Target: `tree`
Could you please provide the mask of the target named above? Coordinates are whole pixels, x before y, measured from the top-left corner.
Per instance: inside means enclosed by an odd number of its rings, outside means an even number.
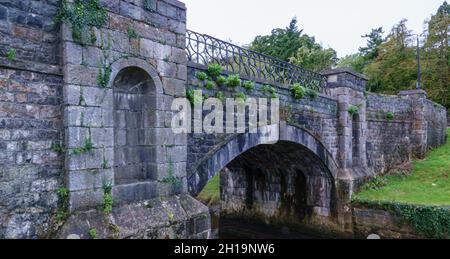
[[[325,49],[319,44],[315,43],[310,47],[306,46],[302,46],[297,52],[290,60],[290,63],[301,67],[307,69],[317,72],[321,72],[322,71],[330,68],[336,64],[338,59],[337,58],[337,54],[335,50],[331,48]]]
[[[423,85],[431,99],[444,105],[448,108],[450,108],[450,50],[449,46],[450,36],[450,5],[445,1],[439,8],[436,14],[432,16],[428,22],[428,27],[426,31],[426,39],[424,44],[423,63]]]
[[[250,45],[250,49],[270,56],[275,57],[310,70],[321,71],[335,65],[337,61],[337,56],[336,51],[330,48],[324,49],[320,44],[316,43],[315,38],[302,33],[303,31],[298,28],[298,22],[296,18],[293,18],[288,27],[284,29],[273,29],[271,35],[265,36],[257,36],[254,41]]]
[[[362,56],[366,59],[366,61],[370,62],[374,60],[378,57],[379,49],[380,45],[384,42],[383,35],[384,32],[382,27],[378,27],[380,28],[372,29],[371,33],[362,36],[363,38],[367,38],[367,45],[368,46],[359,48],[359,51]]]
[[[280,28],[274,29],[272,30],[271,35],[263,36],[257,36],[254,40],[250,45],[250,49],[261,53],[287,61],[291,57],[294,55],[294,54],[302,45],[301,35],[303,31],[298,29],[298,23],[297,18],[293,18],[290,23],[288,27],[284,29]]]
[[[364,57],[359,53],[354,54],[348,55],[343,58],[340,59],[337,65],[337,67],[342,68],[350,68],[356,72],[361,73],[363,73],[364,68],[366,65],[366,61]]]
[[[412,45],[410,36],[411,32],[407,29],[406,24],[407,20],[402,20],[396,25],[392,29],[385,42],[378,47],[378,55],[376,59],[365,67],[363,71],[370,79],[367,86],[373,91],[395,94],[400,90],[413,89],[417,80],[416,57],[416,53],[415,49]]]

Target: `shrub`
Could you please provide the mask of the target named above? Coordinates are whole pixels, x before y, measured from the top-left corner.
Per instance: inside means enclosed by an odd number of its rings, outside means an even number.
[[[246,89],[248,91],[252,91],[255,87],[255,83],[252,81],[245,81],[242,85],[244,89]]]
[[[89,230],[89,235],[91,239],[96,239],[97,237],[97,230],[94,228],[93,228]]]
[[[246,100],[247,100],[247,96],[244,93],[240,92],[236,94],[235,97],[236,98],[238,102],[245,104]]]
[[[212,78],[216,78],[220,76],[223,70],[222,66],[218,64],[209,64],[207,70],[207,74]]]
[[[299,84],[295,84],[293,85],[292,85],[290,90],[291,90],[292,95],[294,99],[298,100],[302,100],[306,93],[306,91],[305,87],[304,87]]]
[[[205,83],[205,88],[208,90],[212,90],[214,87],[214,82],[210,81],[207,81],[206,85]]]
[[[216,82],[218,86],[223,86],[227,83],[227,79],[223,76],[220,76],[216,78]]]
[[[226,101],[225,100],[225,96],[223,92],[216,92],[215,97],[216,98],[220,100],[222,102]]]
[[[239,75],[232,75],[228,76],[228,77],[226,81],[226,84],[228,87],[235,88],[241,85],[241,80]]]
[[[207,74],[203,72],[197,72],[196,74],[196,78],[201,81],[205,81],[207,78]]]
[[[201,104],[201,103],[203,100],[201,95],[196,95],[194,90],[190,89],[186,91],[186,98],[190,101],[191,105],[196,105]]]

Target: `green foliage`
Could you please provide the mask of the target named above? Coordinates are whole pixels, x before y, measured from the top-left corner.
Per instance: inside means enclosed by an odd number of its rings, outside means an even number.
[[[208,77],[206,73],[202,72],[197,72],[196,74],[196,78],[201,81],[205,81]]]
[[[59,144],[53,144],[52,147],[52,151],[59,154],[60,155],[65,153],[65,149]]]
[[[6,52],[6,55],[7,59],[11,62],[16,60],[17,52],[15,49],[11,48]]]
[[[223,102],[225,101],[225,96],[223,92],[220,91],[215,93],[215,98],[219,99],[222,103]]]
[[[212,90],[214,87],[215,86],[213,81],[210,81],[208,80],[205,85],[205,88],[208,90]]]
[[[386,177],[380,176],[376,176],[370,181],[364,185],[362,189],[365,190],[378,190],[384,187],[388,184],[388,181]]]
[[[262,92],[266,94],[268,94],[272,97],[270,98],[278,98],[278,96],[277,92],[275,88],[268,85],[263,85],[262,88]]]
[[[128,36],[130,40],[133,39],[139,39],[140,37],[140,36],[133,27],[130,26],[128,29]]]
[[[383,34],[384,32],[382,27],[378,27],[380,28],[373,29],[370,33],[363,36],[361,37],[366,38],[367,38],[367,45],[368,46],[359,48],[359,50],[362,56],[365,60],[370,62],[374,60],[378,57],[380,49],[380,45],[384,42]]]
[[[365,58],[359,53],[354,54],[348,55],[343,58],[340,59],[337,65],[338,68],[349,68],[354,71],[358,73],[363,73],[363,71],[367,63]]]
[[[316,43],[312,40],[312,44],[305,45],[298,49],[294,56],[289,59],[289,62],[297,66],[314,71],[319,72],[328,69],[332,68],[336,64],[338,60],[336,51],[330,48],[324,49],[320,44]]]
[[[353,117],[357,116],[358,114],[359,116],[359,108],[355,106],[351,105],[348,109],[349,114]]]
[[[226,85],[227,81],[227,79],[223,76],[219,76],[216,78],[216,82],[218,86],[222,86]]]
[[[168,166],[168,176],[163,179],[162,182],[162,183],[171,185],[174,188],[178,190],[181,188],[182,188],[182,181],[174,175],[174,167],[173,162],[171,157],[167,152]]]
[[[217,64],[209,64],[207,69],[207,73],[210,78],[216,78],[220,76],[223,70],[223,67],[221,65]]]
[[[197,198],[205,204],[209,204],[207,205],[214,204],[220,202],[220,173],[217,173],[207,184],[200,194],[199,194]]]
[[[226,85],[231,88],[235,88],[241,85],[241,80],[239,75],[229,75],[226,81]]]
[[[386,119],[389,120],[393,120],[395,117],[394,113],[391,112],[387,112],[389,113],[386,113]]]
[[[450,212],[448,208],[443,208],[427,206],[419,206],[400,204],[393,204],[394,208],[396,212],[407,220],[412,226],[416,231],[424,235],[429,238],[440,239],[450,238]]]
[[[89,230],[89,235],[90,239],[97,239],[97,230],[94,228],[93,228]]]
[[[190,89],[186,91],[186,96],[189,101],[190,101],[191,105],[198,105],[202,103],[203,99],[201,94],[196,94],[196,91]]]
[[[448,168],[450,168],[450,140],[445,145],[429,152],[426,159],[412,161],[413,169],[409,176],[405,176],[391,175],[385,176],[388,180],[388,185],[381,189],[376,191],[363,191],[357,194],[358,200],[371,201],[392,202],[421,205],[445,206],[450,207],[450,180]],[[450,137],[450,130],[449,128],[447,136]]]
[[[70,193],[68,189],[63,187],[58,189],[57,188],[58,202],[58,210],[56,214],[56,221],[60,223],[64,222],[67,218],[69,215],[68,211],[69,205],[69,197]]]
[[[245,104],[247,99],[247,97],[243,92],[239,92],[235,94],[235,97],[238,102],[242,104]]]
[[[255,82],[251,81],[245,81],[242,85],[242,87],[248,91],[250,91],[254,90],[255,86]]]
[[[72,36],[74,40],[83,43],[87,42],[87,37],[89,37],[89,42],[93,42],[93,37],[92,28],[94,27],[99,28],[106,24],[108,16],[107,10],[105,8],[101,7],[98,0],[75,0],[73,4],[64,3],[60,13],[57,18],[58,21],[66,23],[71,25],[72,29]]]
[[[292,95],[294,99],[299,100],[303,99],[306,94],[306,88],[301,85],[297,83],[297,84],[292,85],[290,90]]]
[[[318,97],[318,95],[317,91],[314,90],[309,88],[306,88],[306,96],[307,96],[312,99],[314,99]]]
[[[91,152],[93,151],[93,144],[91,138],[92,137],[89,137],[85,139],[85,142],[83,147],[79,147],[74,149],[72,154],[79,155]]]
[[[97,79],[97,81],[98,85],[102,87],[102,88],[106,88],[109,82],[112,71],[112,70],[111,66],[107,66],[103,68],[99,68],[99,73]]]
[[[103,211],[104,215],[108,215],[112,212],[113,206],[112,187],[113,186],[109,183],[104,183],[103,186],[103,198],[102,213]]]

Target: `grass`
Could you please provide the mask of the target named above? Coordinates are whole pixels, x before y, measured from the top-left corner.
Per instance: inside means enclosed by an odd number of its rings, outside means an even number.
[[[198,196],[197,198],[201,201],[206,204],[211,204],[216,203],[220,201],[220,175],[218,172],[208,183],[202,191]]]
[[[429,153],[426,159],[413,161],[413,170],[411,176],[392,175],[384,177],[385,182],[385,186],[379,188],[367,188],[355,196],[354,201],[365,201],[388,202],[400,203],[416,205],[439,206],[450,206],[450,141],[447,141],[446,145],[431,151]],[[446,135],[450,137],[450,128]]]

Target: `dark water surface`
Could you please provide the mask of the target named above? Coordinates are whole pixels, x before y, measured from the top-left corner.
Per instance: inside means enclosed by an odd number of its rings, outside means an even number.
[[[239,219],[220,219],[219,228],[219,239],[325,239],[334,238],[323,234],[317,233],[313,233],[307,230],[298,228],[298,227],[294,229],[286,226],[278,226],[268,225],[260,223],[251,222]]]

